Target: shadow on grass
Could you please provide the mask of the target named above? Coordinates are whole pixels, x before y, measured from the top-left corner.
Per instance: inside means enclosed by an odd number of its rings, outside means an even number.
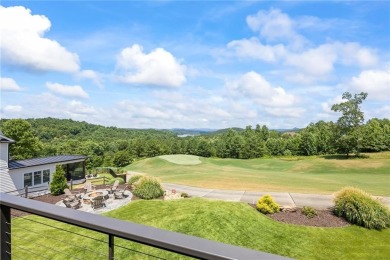
[[[370,156],[361,154],[359,155],[349,155],[349,156],[341,154],[335,154],[333,155],[322,155],[321,158],[328,159],[342,160],[359,159],[365,159],[370,158],[368,157]]]

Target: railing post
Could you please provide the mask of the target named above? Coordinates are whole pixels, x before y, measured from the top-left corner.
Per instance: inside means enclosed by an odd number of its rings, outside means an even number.
[[[106,178],[107,177],[103,176],[103,185],[105,185],[105,182]]]
[[[26,184],[25,189],[25,198],[28,198],[28,187]]]
[[[73,190],[73,179],[70,179],[70,189]]]
[[[114,260],[114,237],[113,235],[109,235],[109,242],[108,240],[109,246],[109,254],[108,259],[110,260]]]
[[[0,221],[1,222],[0,227],[0,235],[1,239],[0,248],[0,259],[5,260],[10,260],[11,258],[11,220],[10,207],[3,205],[0,206],[1,210]]]

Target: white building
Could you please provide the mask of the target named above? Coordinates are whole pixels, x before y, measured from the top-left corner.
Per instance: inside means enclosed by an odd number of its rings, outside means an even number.
[[[70,179],[77,180],[85,179],[85,164],[86,156],[78,155],[67,155],[53,156],[41,158],[35,158],[23,160],[9,160],[9,145],[12,145],[15,141],[7,137],[0,131],[0,192],[5,192],[13,194],[19,194],[24,193],[24,189],[26,185],[31,192],[38,191],[47,190],[57,165],[63,165],[68,182]]]

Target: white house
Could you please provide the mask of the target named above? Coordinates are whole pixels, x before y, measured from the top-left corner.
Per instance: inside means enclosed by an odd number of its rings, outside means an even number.
[[[57,165],[63,165],[67,179],[80,180],[85,179],[85,164],[86,156],[78,155],[67,155],[53,156],[41,158],[35,158],[23,160],[9,160],[9,145],[12,145],[15,141],[7,137],[0,131],[0,192],[6,192],[14,194],[24,193],[24,189],[27,185],[31,192],[47,189],[54,173]]]

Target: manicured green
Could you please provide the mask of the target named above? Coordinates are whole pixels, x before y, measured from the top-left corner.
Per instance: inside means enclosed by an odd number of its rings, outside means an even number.
[[[317,157],[266,158],[245,160],[237,159],[201,158],[202,163],[197,165],[180,165],[172,163],[157,157],[140,160],[126,167],[127,170],[144,173],[153,176],[158,177],[164,182],[209,188],[240,190],[273,191],[330,194],[339,190],[346,186],[352,186],[357,187],[375,195],[385,195],[390,196],[390,163],[389,152],[372,155],[368,158],[359,158],[341,159],[337,157],[328,156],[323,158]]]
[[[158,157],[174,164],[185,165],[195,165],[203,163],[199,160],[199,156],[190,155],[177,154],[173,155],[163,155]]]
[[[260,213],[245,203],[214,201],[196,198],[172,201],[161,201],[157,200],[145,201],[135,201],[126,206],[106,214],[107,216],[209,239],[299,259],[387,259],[390,254],[390,248],[387,243],[390,239],[390,229],[380,231],[370,230],[356,226],[352,226],[341,228],[321,228],[290,225],[277,222]],[[12,251],[15,259],[26,259],[30,254],[19,249],[14,245],[22,245],[52,259],[69,259],[69,257],[43,247],[42,244],[73,255],[82,259],[106,259],[84,249],[88,248],[107,255],[107,245],[88,239],[70,234],[56,229],[22,219],[13,219],[13,246]],[[39,217],[29,216],[28,218],[95,238],[107,241],[107,236],[68,225],[48,220],[39,220]],[[169,253],[128,242],[116,238],[114,243],[159,256],[166,259],[179,259],[179,257]],[[126,250],[116,247],[116,256],[120,259],[145,259]],[[79,245],[80,249],[74,248],[55,239],[60,239],[72,245]],[[38,233],[38,234],[22,229],[23,227]]]
[[[371,229],[376,229],[381,230],[390,227],[390,213],[389,209],[368,194],[361,190],[355,188],[347,187],[337,193],[335,200],[335,208],[334,210],[337,215],[345,218],[348,222]]]

